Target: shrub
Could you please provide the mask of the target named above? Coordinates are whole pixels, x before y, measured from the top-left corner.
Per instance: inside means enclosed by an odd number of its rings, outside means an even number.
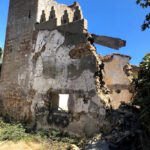
[[[14,141],[18,141],[23,139],[25,140],[29,140],[31,137],[29,134],[25,133],[25,130],[21,124],[16,124],[16,125],[14,124],[12,125],[4,122],[2,118],[0,118],[0,140],[2,141],[9,140]]]

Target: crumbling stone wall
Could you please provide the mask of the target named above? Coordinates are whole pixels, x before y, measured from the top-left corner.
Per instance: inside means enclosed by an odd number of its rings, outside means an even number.
[[[102,123],[105,117],[105,110],[104,106],[101,102],[98,95],[94,76],[97,71],[97,67],[96,58],[91,51],[96,51],[93,45],[90,44],[87,39],[87,35],[85,34],[64,33],[64,32],[58,30],[54,30],[50,31],[45,30],[43,31],[39,31],[36,42],[35,49],[29,60],[31,67],[30,85],[36,92],[32,102],[32,113],[36,115],[35,113],[40,113],[35,111],[37,109],[43,109],[42,115],[38,116],[37,123],[38,128],[45,127],[49,124],[47,120],[50,116],[49,111],[44,101],[49,101],[47,93],[69,94],[69,99],[68,104],[69,114],[72,118],[69,122],[65,129],[70,132],[75,133],[79,135],[85,135],[83,134],[91,135],[102,127],[103,123]],[[86,48],[89,53],[82,56],[82,51],[80,57],[74,57],[78,51]],[[56,122],[50,122],[51,126],[56,127],[62,128],[61,122],[58,126]],[[19,81],[21,84],[22,77],[25,72],[21,73],[19,76]],[[76,51],[77,52],[71,55],[72,51]],[[80,44],[82,44],[82,49],[80,49]],[[43,99],[43,95],[45,95],[45,100]],[[88,43],[89,47],[86,47]]]
[[[103,57],[100,56],[100,57],[104,64],[104,75],[103,79],[107,86],[110,90],[110,98],[111,104],[114,109],[116,109],[120,106],[121,102],[130,102],[133,96],[132,87],[132,82],[133,76],[132,71],[132,67],[129,63],[129,60],[132,58],[129,56],[118,54],[113,54],[111,55],[107,55]]]

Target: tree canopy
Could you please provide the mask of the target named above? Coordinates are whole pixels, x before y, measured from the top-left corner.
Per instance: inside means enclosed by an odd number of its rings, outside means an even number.
[[[150,28],[150,13],[148,13],[145,18],[144,22],[142,26],[142,29],[143,31],[147,29],[148,28]],[[146,8],[150,6],[150,0],[137,0],[136,3],[141,6],[141,7]]]
[[[140,69],[138,74],[138,78],[136,80],[136,88],[137,94],[134,100],[134,103],[139,105],[140,107],[141,105],[141,115],[140,117],[141,119],[145,124],[149,130],[150,132],[150,116],[149,118],[150,114],[150,53],[148,55],[147,53],[143,59],[143,60],[140,64],[139,69]]]

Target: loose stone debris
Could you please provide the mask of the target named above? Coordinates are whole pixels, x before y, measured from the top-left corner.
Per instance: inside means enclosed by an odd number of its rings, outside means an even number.
[[[109,115],[111,123],[112,123],[111,130],[108,134],[103,134],[99,136],[95,136],[89,143],[85,148],[85,150],[149,150],[150,145],[149,142],[149,137],[150,137],[145,126],[143,125],[139,119],[139,114],[140,112],[139,107],[135,106],[131,104],[127,104],[123,102],[117,110],[111,110]]]

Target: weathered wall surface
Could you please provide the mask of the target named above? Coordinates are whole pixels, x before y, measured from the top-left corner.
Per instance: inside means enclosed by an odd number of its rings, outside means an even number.
[[[133,95],[134,94],[130,92],[130,88],[132,80],[130,80],[130,76],[127,76],[127,74],[125,71],[126,66],[130,65],[129,64],[130,57],[128,56],[118,54],[114,54],[112,55],[104,56],[102,59],[104,63],[104,78],[103,78],[107,86],[110,90],[111,92],[110,97],[111,103],[113,108],[117,109],[120,104],[120,102],[124,101],[125,102],[129,102],[131,99]]]
[[[48,97],[48,93],[69,94],[68,109],[72,119],[64,128],[70,132],[75,133],[79,135],[83,135],[85,134],[90,135],[99,130],[103,125],[102,121],[105,117],[105,111],[104,106],[101,102],[99,98],[97,93],[97,89],[94,76],[97,71],[97,64],[96,58],[91,51],[95,51],[95,49],[90,43],[86,41],[86,35],[84,34],[79,35],[79,34],[70,33],[66,34],[57,30],[49,31],[45,30],[43,31],[39,31],[35,47],[35,50],[32,54],[29,59],[30,67],[30,73],[29,84],[31,88],[35,91],[32,103],[32,113],[37,121],[38,128],[51,126],[59,128],[63,128],[63,122],[58,125],[54,122],[48,123],[49,114],[50,108],[46,106],[46,102],[52,101]],[[78,49],[75,49],[81,44],[83,46],[89,44],[89,49],[85,49],[90,52],[79,58],[71,58],[69,53],[74,50],[74,48],[78,53]],[[20,86],[26,82],[22,77],[26,75],[26,70],[18,75],[18,82]],[[37,114],[42,113],[39,115]]]
[[[8,20],[7,29],[6,39],[4,56],[2,70],[2,79],[5,80],[12,80],[16,81],[17,71],[21,69],[19,68],[24,68],[24,65],[26,65],[27,58],[26,58],[28,54],[31,50],[31,45],[32,33],[34,25],[34,21],[35,23],[36,21],[37,1],[31,0],[22,1],[18,0],[10,0],[10,4]],[[14,72],[12,75],[12,70],[14,70]],[[16,71],[16,75],[15,73]]]
[[[26,84],[21,84],[21,86],[18,85],[18,74],[22,72],[22,71],[26,71],[26,76],[24,76],[24,80],[28,80],[28,58],[32,50],[32,39],[34,34],[33,30],[34,26],[35,21],[36,23],[37,9],[37,1],[33,0],[19,1],[21,0],[10,0],[10,4],[9,11],[7,27],[6,40],[5,45],[3,62],[2,67],[0,87],[0,91],[1,103],[0,102],[1,108],[0,113],[1,113],[5,116],[9,116],[14,118],[18,120],[31,120],[32,116],[30,109],[31,104],[29,101],[29,95],[27,95],[28,89],[28,84],[26,81]]]

